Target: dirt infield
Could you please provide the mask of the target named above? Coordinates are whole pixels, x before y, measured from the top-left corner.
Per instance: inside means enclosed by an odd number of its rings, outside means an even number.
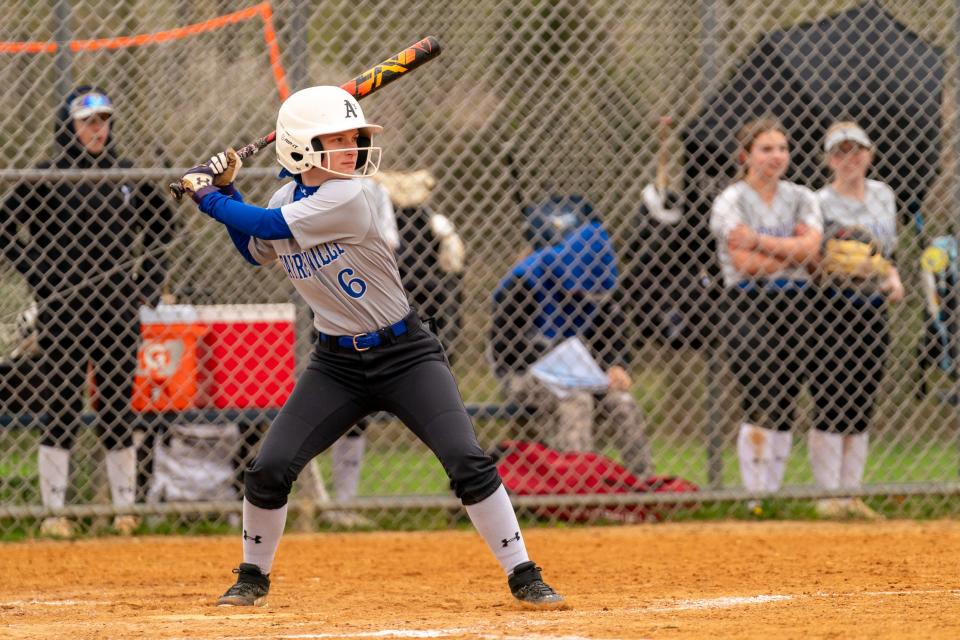
[[[474,532],[288,534],[281,545],[268,607],[246,610],[218,608],[210,604],[233,580],[229,569],[240,561],[238,538],[118,538],[73,542],[43,541],[0,545],[0,638],[59,639],[158,639],[191,638],[209,640],[309,638],[672,638],[960,638],[960,522],[941,521],[867,524],[819,523],[696,523],[620,527],[528,530],[526,542],[549,582],[566,595],[572,606],[568,611],[526,612],[514,608],[499,569]]]

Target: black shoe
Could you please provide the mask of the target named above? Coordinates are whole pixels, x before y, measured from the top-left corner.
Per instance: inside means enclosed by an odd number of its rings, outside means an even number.
[[[531,608],[542,609],[551,609],[565,607],[564,598],[542,580],[540,569],[531,560],[515,566],[508,579],[508,584],[513,595],[523,605]]]
[[[237,582],[226,591],[217,601],[217,606],[263,606],[269,589],[269,575],[264,575],[256,565],[245,563],[241,563],[239,567],[232,572],[238,575]]]

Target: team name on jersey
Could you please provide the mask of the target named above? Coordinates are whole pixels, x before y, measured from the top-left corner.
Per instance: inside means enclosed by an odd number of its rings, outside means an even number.
[[[776,226],[767,226],[761,225],[756,228],[756,233],[763,235],[782,237],[788,237],[793,235],[793,229],[782,225]]]
[[[301,280],[310,278],[324,267],[337,260],[346,251],[337,243],[324,243],[297,253],[289,254],[278,254],[278,258],[290,279],[295,280]]]

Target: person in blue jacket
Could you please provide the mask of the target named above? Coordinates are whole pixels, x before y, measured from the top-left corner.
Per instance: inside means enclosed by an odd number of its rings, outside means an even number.
[[[618,300],[618,269],[614,249],[608,234],[593,214],[592,207],[581,195],[554,195],[538,205],[524,207],[525,233],[531,252],[510,269],[494,290],[492,320],[489,332],[489,346],[494,372],[510,401],[534,409],[534,417],[545,422],[541,434],[548,445],[563,451],[603,451],[593,424],[597,412],[612,426],[612,441],[626,467],[641,477],[653,473],[644,416],[631,393],[630,352],[624,332],[626,321]],[[577,337],[606,375],[604,383],[594,387],[560,387],[534,373],[533,366],[562,342]]]

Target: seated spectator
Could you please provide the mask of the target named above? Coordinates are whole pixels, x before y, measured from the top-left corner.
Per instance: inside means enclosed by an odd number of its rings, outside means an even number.
[[[395,248],[402,282],[412,305],[424,318],[434,319],[436,331],[451,362],[455,359],[456,341],[462,325],[461,311],[463,302],[463,277],[465,254],[463,242],[449,218],[435,211],[427,204],[436,182],[435,178],[426,170],[409,172],[380,172],[372,179],[382,185],[389,197],[389,203],[380,207],[382,211],[391,211],[394,215],[392,224],[397,236]]]
[[[494,291],[489,344],[495,374],[511,402],[535,409],[535,417],[546,420],[542,433],[547,444],[562,451],[602,451],[593,428],[595,408],[613,425],[613,441],[625,466],[641,477],[653,473],[644,417],[630,392],[629,351],[623,331],[626,322],[615,296],[618,272],[613,247],[601,223],[591,218],[592,208],[581,196],[554,196],[535,207],[524,207],[525,233],[532,252],[513,266]],[[571,337],[582,342],[592,358],[587,367],[602,368],[601,385],[565,386],[552,383],[534,369]]]
[[[411,304],[423,318],[432,320],[449,361],[453,361],[454,341],[461,328],[462,280],[464,261],[463,243],[449,219],[433,211],[426,203],[436,182],[427,170],[409,172],[380,172],[374,177],[361,179],[370,184],[377,199],[375,210],[377,223],[386,242],[396,253],[401,280]],[[337,501],[351,501],[357,497],[369,420],[364,417],[331,447],[333,484]],[[343,510],[333,511],[326,512],[330,523],[348,527],[373,527],[373,522],[358,513]]]

